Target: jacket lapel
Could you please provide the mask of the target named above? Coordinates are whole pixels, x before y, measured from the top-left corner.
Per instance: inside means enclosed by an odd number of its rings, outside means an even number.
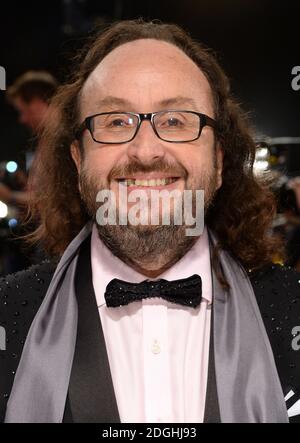
[[[212,304],[211,318],[210,339],[209,354],[208,375],[206,395],[205,409],[204,418],[204,423],[220,423],[221,421],[220,415],[218,398],[217,391],[216,379],[215,370],[214,347],[213,332],[214,328],[213,317],[213,306]]]
[[[106,347],[94,291],[92,281],[92,276],[90,254],[90,236],[81,247],[78,263],[76,275],[75,287],[78,304],[78,327],[75,351],[64,417],[63,422],[99,423],[103,422],[110,423],[120,423],[120,419],[115,396]]]

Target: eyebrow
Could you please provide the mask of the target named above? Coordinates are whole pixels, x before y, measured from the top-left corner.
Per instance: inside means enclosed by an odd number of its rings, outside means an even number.
[[[197,106],[196,102],[193,98],[181,96],[171,98],[162,100],[159,102],[158,103],[160,106],[167,107],[175,105],[190,105],[196,108],[197,108]]]
[[[175,97],[169,98],[156,102],[156,106],[165,108],[173,106],[190,105],[197,109],[197,105],[195,100],[193,98],[181,96],[177,96]],[[112,107],[117,106],[124,107],[129,107],[134,108],[133,103],[129,100],[117,97],[111,96],[107,96],[98,102],[99,107]]]

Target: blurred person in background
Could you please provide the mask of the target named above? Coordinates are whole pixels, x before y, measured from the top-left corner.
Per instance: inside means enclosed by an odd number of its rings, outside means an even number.
[[[282,192],[281,203],[286,221],[286,264],[297,269],[300,273],[300,177],[294,177],[288,181]]]
[[[28,71],[16,79],[13,85],[10,86],[7,91],[7,96],[8,100],[15,108],[18,112],[19,116],[19,122],[29,128],[33,133],[37,133],[47,115],[49,103],[53,95],[55,94],[58,84],[55,78],[49,73],[45,71]]]
[[[49,104],[58,87],[58,82],[53,76],[53,75],[46,71],[29,71],[20,76],[15,81],[7,90],[6,94],[8,103],[12,105],[18,113],[19,119],[19,123],[27,127],[35,137],[42,129],[49,110]],[[30,160],[27,163],[27,170],[30,166]]]
[[[19,119],[19,123],[27,127],[35,138],[40,130],[41,131],[48,114],[49,104],[50,100],[57,90],[58,82],[49,72],[32,70],[25,73],[16,79],[14,83],[8,88],[6,94],[8,103],[12,105],[18,113]],[[3,170],[0,176],[0,200],[13,209],[16,214],[16,220],[21,220],[26,213],[29,196],[27,181],[27,177],[34,158],[35,150],[34,146],[26,151],[26,172],[18,168],[14,174],[7,174]],[[1,258],[1,273],[4,274],[16,271],[27,266],[33,261],[38,261],[44,256],[36,252],[28,258],[28,254],[23,249],[22,241],[16,238],[20,235],[24,233],[23,228],[18,225],[12,228],[5,239],[2,239]]]
[[[16,79],[16,80],[7,90],[7,101],[17,110],[19,117],[19,122],[29,128],[35,136],[42,128],[48,112],[49,104],[50,100],[57,90],[58,84],[55,78],[49,73],[45,71],[28,71]],[[6,203],[21,204],[26,203],[28,196],[26,192],[26,186],[24,186],[24,192],[10,193],[8,188],[4,189],[3,184],[0,188],[0,199]],[[34,151],[31,150],[26,153],[26,167],[28,172],[33,161]]]
[[[273,233],[281,239],[285,247],[283,255],[275,254],[274,258],[274,262],[284,264],[293,268],[300,272],[300,177],[292,177],[287,175],[283,172],[275,171],[271,172],[273,177],[271,186],[277,201],[277,212],[272,225]]]

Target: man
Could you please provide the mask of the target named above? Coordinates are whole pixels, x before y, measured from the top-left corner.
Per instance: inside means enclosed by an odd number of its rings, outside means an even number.
[[[48,112],[49,104],[50,100],[57,90],[58,84],[57,80],[49,73],[45,71],[28,71],[23,74],[8,88],[6,93],[8,101],[17,111],[19,116],[19,122],[29,128],[35,136],[42,128]],[[14,191],[4,183],[0,183],[0,199],[6,203],[16,205],[26,205],[29,197],[27,191]],[[33,152],[29,150],[26,154],[26,166],[29,171],[33,160]]]
[[[57,90],[58,84],[57,80],[47,71],[27,71],[19,77],[16,80],[7,90],[7,97],[9,101],[16,109],[19,115],[19,122],[29,128],[33,133],[37,133],[47,115],[50,100]]]
[[[34,136],[42,129],[43,123],[47,117],[49,103],[57,88],[58,84],[55,78],[49,73],[45,71],[28,71],[16,79],[14,83],[8,88],[6,93],[8,102],[18,111],[20,123],[28,127]],[[5,177],[0,183],[0,200],[13,208],[18,220],[22,220],[26,214],[29,195],[29,190],[27,185],[28,179],[28,173],[32,165],[35,150],[31,148],[25,151],[26,168],[26,172],[20,169],[15,172],[13,181],[6,179],[10,177]],[[24,226],[18,225],[13,230],[13,232],[8,232],[4,239],[4,249],[2,252],[2,275],[20,270],[32,263],[37,263],[41,261],[44,254],[41,250],[37,249],[24,251],[23,245],[20,240],[16,241],[16,236],[20,236],[24,234]]]
[[[31,209],[34,217],[39,214],[40,225],[30,239],[42,242],[59,261],[58,265],[48,262],[6,278],[1,285],[1,322],[7,333],[7,349],[3,354],[0,379],[2,421],[11,422],[286,422],[299,419],[299,358],[295,328],[299,322],[299,275],[295,272],[272,264],[272,257],[279,247],[269,233],[275,206],[272,195],[253,175],[255,146],[241,110],[230,94],[227,78],[211,54],[176,26],[140,21],[116,23],[89,44],[71,82],[56,95],[43,136],[35,173],[35,194]],[[197,212],[197,191],[204,190],[205,228],[199,235],[187,235],[188,222],[163,224],[163,217],[168,210],[158,202],[159,223],[134,223],[149,208],[154,190],[184,195],[193,190],[192,213]],[[133,207],[130,190],[147,196],[146,204],[129,220]],[[99,211],[106,204],[112,218],[105,224]],[[175,217],[181,207],[175,200],[169,206],[169,213]],[[119,196],[128,191],[127,207]]]
[[[49,73],[45,71],[27,71],[15,80],[15,82],[7,89],[6,94],[8,102],[16,109],[19,115],[19,122],[29,128],[33,135],[37,136],[38,131],[42,130],[45,119],[46,120],[49,107],[49,102],[56,91],[58,86],[57,80]],[[15,209],[17,220],[22,220],[26,214],[29,197],[28,176],[35,154],[34,149],[30,148],[25,152],[26,168],[26,172],[19,169],[15,174],[15,182],[12,187],[12,182],[4,179],[0,183],[0,200]],[[9,232],[4,240],[5,244],[5,249],[3,252],[5,259],[3,264],[2,275],[20,270],[32,263],[39,263],[45,255],[39,248],[25,251],[20,240],[16,241],[16,236],[24,235],[24,226],[19,225]]]

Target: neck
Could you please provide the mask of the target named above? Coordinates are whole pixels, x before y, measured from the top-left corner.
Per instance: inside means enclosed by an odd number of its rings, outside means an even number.
[[[99,237],[102,241],[113,254],[126,264],[138,272],[150,278],[155,278],[172,266],[183,257],[196,242],[198,237],[185,236],[185,226],[159,226],[158,229],[151,229],[143,227],[113,226],[106,225],[102,226],[98,225],[97,228]]]
[[[158,255],[150,261],[136,261],[127,256],[119,257],[121,260],[136,271],[150,278],[155,278],[157,277],[170,268],[182,258],[195,243],[199,237],[194,237],[194,242],[189,244],[184,250],[178,251],[176,255],[170,253],[169,257],[165,254]]]
[[[135,263],[129,263],[129,261],[125,264],[128,264],[136,271],[150,278],[155,278],[157,277],[175,264],[181,257],[168,262],[163,266],[157,267],[154,269],[151,268],[151,264],[150,263],[147,267],[147,264]]]

